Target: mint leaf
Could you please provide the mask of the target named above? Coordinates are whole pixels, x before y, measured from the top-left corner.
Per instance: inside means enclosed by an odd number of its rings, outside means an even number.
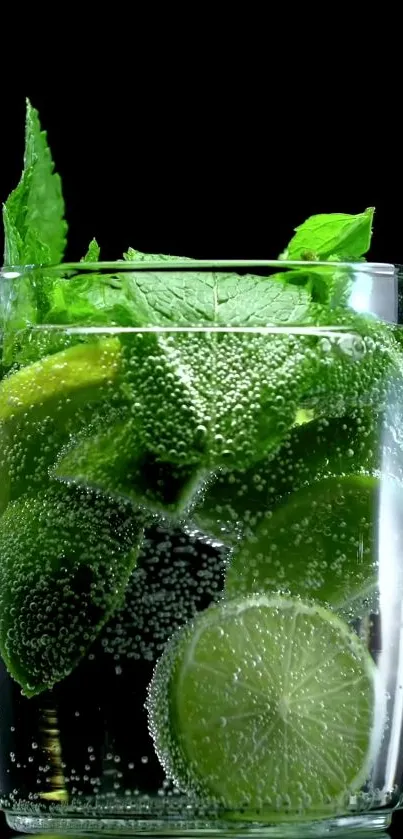
[[[82,258],[81,262],[98,262],[100,254],[100,247],[97,242],[95,238],[93,238],[90,243],[86,253],[84,257]]]
[[[51,292],[51,307],[44,317],[44,322],[149,327],[183,327],[183,333],[164,337],[156,332],[123,337],[127,370],[126,396],[133,407],[133,423],[139,432],[141,457],[147,452],[161,464],[194,464],[196,474],[199,468],[210,469],[235,457],[249,462],[283,438],[286,429],[293,424],[300,388],[301,359],[286,341],[272,336],[247,335],[226,333],[225,328],[260,327],[310,322],[310,295],[306,290],[277,279],[258,276],[169,270],[155,271],[121,272],[112,277],[91,273],[59,280]],[[232,377],[231,399],[210,414],[228,376]],[[186,328],[223,327],[223,333],[190,334]],[[193,483],[193,470],[185,471],[186,481]],[[244,421],[234,421],[241,404]],[[278,385],[278,393],[273,387],[274,376]],[[234,425],[238,427],[234,440]]]
[[[313,215],[297,228],[295,235],[280,258],[290,260],[328,260],[331,256],[348,261],[359,259],[369,250],[371,239],[374,208],[369,208],[362,213],[354,215],[339,213]]]
[[[336,306],[347,305],[350,295],[353,281],[354,281],[353,275],[349,268],[340,268],[336,269],[333,265],[328,268],[321,266],[316,269],[314,265],[304,268],[292,269],[283,274],[275,275],[284,279],[288,283],[302,287],[308,292],[313,303],[325,306],[328,311]],[[313,311],[311,308],[311,313],[313,316]]]
[[[193,467],[183,473],[183,493],[195,484],[199,470],[215,468],[234,459],[249,463],[283,439],[284,433],[294,422],[304,365],[298,353],[293,353],[288,337],[248,334],[231,334],[232,327],[279,325],[310,322],[310,297],[306,290],[275,279],[257,276],[168,270],[128,272],[106,277],[92,273],[61,280],[52,293],[53,305],[45,319],[51,322],[147,327],[183,327],[183,333],[163,336],[156,331],[122,336],[127,374],[124,378],[125,395],[132,407],[133,425],[139,436],[138,458],[146,456],[159,463],[165,477],[187,464]],[[229,377],[232,383],[230,398],[224,400],[217,399]],[[188,328],[221,327],[223,332],[187,333]]]
[[[48,294],[48,310],[42,312],[41,322],[90,325],[151,326],[263,326],[310,322],[310,295],[307,290],[285,282],[282,275],[278,278],[206,272],[187,271],[135,271],[117,273],[116,276],[86,273],[67,278],[59,277]]]
[[[338,214],[323,214],[312,216],[296,229],[296,234],[292,239],[284,252],[280,255],[280,259],[315,262],[320,261],[338,262],[343,261],[363,261],[363,255],[369,249],[372,233],[373,207],[358,215]],[[346,268],[324,270],[323,266],[316,268],[310,264],[306,269],[302,267],[288,271],[285,275],[286,282],[306,287],[314,302],[329,306],[347,305],[352,282],[351,273]]]
[[[145,506],[153,512],[179,516],[183,514],[193,496],[204,480],[204,473],[192,465],[176,465],[158,460],[155,455],[145,450],[139,438],[136,419],[117,422],[100,431],[73,441],[71,445],[63,449],[60,457],[51,470],[51,476],[63,482],[76,484],[104,492],[110,497],[114,496],[129,500],[136,506]]]
[[[19,265],[30,264],[57,263],[61,261],[65,249],[67,227],[64,217],[64,207],[60,178],[54,171],[54,167],[45,132],[41,131],[38,114],[27,99],[24,169],[19,184],[6,201],[3,210],[5,237],[4,263],[8,265],[15,264]]]
[[[178,465],[194,464],[208,471],[223,465],[234,468],[236,463],[241,468],[261,459],[264,453],[277,447],[293,424],[306,384],[306,378],[311,376],[312,361],[310,355],[301,351],[301,341],[291,334],[262,334],[209,330],[189,334],[185,328],[182,333],[160,335],[154,332],[127,336],[124,352],[126,361],[125,394],[131,407],[133,419],[142,443],[143,449],[154,454],[158,460]],[[308,336],[303,346],[309,349],[314,339]]]
[[[5,243],[4,258],[4,265],[18,265],[20,262],[20,256],[23,251],[23,242],[16,226],[11,218],[7,203],[3,207],[3,214],[4,236]]]
[[[128,295],[125,282],[118,278],[94,273],[84,273],[68,278],[59,278],[55,283],[49,295],[49,309],[43,314],[42,323],[73,324],[87,326],[97,325],[112,326],[136,326],[136,315],[133,304]]]
[[[194,262],[192,258],[184,256],[179,257],[163,254],[150,254],[139,251],[130,247],[123,255],[125,261],[148,262],[159,261],[157,262],[166,261],[171,261],[173,260],[181,262]]]
[[[140,271],[121,275],[121,283],[126,286],[126,295],[131,305],[138,325],[217,326],[257,326],[280,325],[295,323],[300,324],[309,319],[310,294],[304,289],[287,283],[284,276],[266,277],[208,272],[187,271],[171,271],[163,272]]]

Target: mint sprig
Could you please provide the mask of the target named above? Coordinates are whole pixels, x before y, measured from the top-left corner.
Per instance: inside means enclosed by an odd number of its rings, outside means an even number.
[[[98,243],[94,237],[90,243],[88,247],[87,251],[85,255],[81,261],[84,262],[97,262],[100,257],[100,247]]]
[[[157,262],[172,261],[172,260],[180,262],[194,262],[193,258],[185,256],[175,256],[164,254],[151,254],[140,251],[131,247],[130,246],[123,256],[126,261],[147,262]]]
[[[340,262],[363,261],[371,242],[374,208],[369,208],[362,213],[354,215],[341,213],[327,214],[320,214],[312,216],[295,229],[295,234],[279,258],[283,260],[296,261],[336,263]],[[324,270],[311,265],[286,271],[287,282],[306,287],[314,302],[332,307],[347,305],[352,283],[351,271],[343,267]]]
[[[313,215],[295,229],[295,234],[280,258],[290,260],[303,260],[316,261],[336,260],[351,261],[358,260],[369,251],[371,240],[374,208],[368,208],[362,213],[355,215],[340,213]]]
[[[303,323],[309,316],[310,296],[306,289],[288,284],[285,276],[275,278],[217,272],[189,271],[150,272],[135,272],[122,276],[122,283],[126,283],[127,295],[138,325],[227,326],[265,326]]]
[[[66,243],[67,225],[64,219],[64,205],[60,178],[54,171],[54,165],[47,142],[46,132],[41,130],[38,114],[27,99],[24,168],[19,184],[6,201],[3,210],[3,217],[5,237],[4,264],[9,265],[44,264],[58,263],[62,260]]]

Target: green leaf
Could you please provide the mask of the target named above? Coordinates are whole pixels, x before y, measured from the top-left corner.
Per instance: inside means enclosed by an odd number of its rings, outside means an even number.
[[[275,275],[283,278],[288,283],[302,287],[310,294],[313,303],[325,306],[328,313],[335,307],[344,305],[347,306],[354,280],[353,274],[349,268],[341,267],[336,269],[333,265],[328,268],[323,266],[316,268],[313,265],[308,268],[300,268],[288,270],[285,274]],[[313,311],[311,308],[311,313],[313,316]]]
[[[38,114],[27,99],[24,168],[20,182],[14,191],[9,196],[3,209],[3,216],[5,232],[5,245],[4,260],[5,264],[33,264],[56,263],[61,261],[65,249],[67,226],[64,220],[64,206],[60,178],[54,171],[54,165],[47,142],[46,133],[41,130]]]
[[[122,276],[122,282],[125,286],[138,325],[209,326],[267,326],[271,325],[300,324],[309,319],[310,294],[304,289],[287,283],[285,275],[273,278],[229,273],[187,271],[154,272],[148,271],[131,272]]]
[[[98,262],[100,254],[100,247],[97,242],[95,238],[93,238],[90,243],[86,253],[84,257],[82,258],[81,262]]]
[[[49,296],[49,308],[43,317],[43,323],[71,324],[80,324],[84,326],[98,325],[113,326],[131,326],[136,325],[136,313],[132,302],[128,296],[126,284],[123,279],[95,273],[85,273],[69,278],[59,278],[55,283]]]
[[[172,261],[173,260],[181,262],[194,262],[193,258],[184,256],[179,257],[163,254],[150,254],[139,251],[130,247],[123,255],[125,261],[148,262]]]
[[[164,335],[153,332],[127,336],[124,353],[126,361],[125,391],[144,450],[153,453],[158,460],[174,464],[194,464],[208,471],[222,466],[249,465],[280,444],[293,424],[304,390],[306,377],[311,377],[312,362],[309,355],[301,353],[301,343],[291,334],[266,334],[209,330],[192,333],[184,332]],[[308,335],[305,343],[308,350],[313,339]]]
[[[4,262],[5,265],[18,265],[20,262],[20,255],[23,251],[23,243],[20,235],[10,215],[8,207],[5,203],[3,206],[3,214],[4,236],[5,241]]]
[[[74,277],[59,284],[53,307],[46,317],[50,322],[183,328],[183,334],[165,337],[157,332],[124,336],[127,371],[127,397],[133,406],[133,420],[140,433],[142,452],[148,452],[159,461],[176,465],[193,464],[208,469],[238,457],[248,462],[261,456],[262,451],[278,443],[294,419],[303,365],[298,354],[293,357],[290,345],[272,336],[247,335],[226,333],[226,329],[310,322],[310,296],[306,289],[265,277],[192,271],[130,271],[108,278],[93,274]],[[230,399],[219,404],[212,418],[211,410],[229,375],[234,380]],[[223,328],[222,333],[187,333],[188,328]],[[236,422],[234,417],[242,404],[243,419]],[[280,406],[277,398],[280,391],[287,394]],[[275,377],[279,392],[274,393],[273,383]],[[234,440],[234,423],[237,429]]]
[[[295,235],[280,258],[290,260],[327,260],[332,256],[347,261],[360,259],[370,247],[374,209],[369,208],[362,213],[355,215],[339,213],[313,215],[297,228]]]
[[[63,482],[76,484],[104,492],[110,497],[120,497],[131,501],[134,505],[149,508],[152,512],[182,516],[194,495],[199,489],[205,478],[203,472],[193,465],[177,465],[160,461],[151,453],[146,451],[139,438],[136,418],[112,424],[106,429],[73,440],[72,444],[62,450],[61,455],[51,470],[51,475]]]

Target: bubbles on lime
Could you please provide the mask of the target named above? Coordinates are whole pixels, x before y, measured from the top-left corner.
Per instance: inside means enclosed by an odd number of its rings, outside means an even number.
[[[227,810],[264,810],[286,814],[332,815],[345,807],[350,795],[363,783],[370,769],[372,728],[376,685],[374,664],[364,645],[345,623],[325,608],[296,598],[273,595],[256,595],[210,607],[173,638],[157,665],[149,691],[148,705],[150,729],[159,758],[167,773],[182,790],[203,798]]]
[[[119,338],[111,337],[87,343],[78,344],[45,357],[8,375],[0,384],[0,510],[5,508],[8,502],[27,492],[35,492],[48,484],[48,470],[63,445],[81,430],[105,421],[106,416],[111,417],[119,411],[118,386],[121,353]]]
[[[226,579],[226,592],[229,597],[236,594],[272,590],[279,590],[314,598],[338,608],[359,597],[363,598],[373,591],[377,583],[378,564],[376,546],[376,523],[379,504],[379,479],[369,476],[351,475],[318,481],[288,496],[272,511],[262,518],[253,535],[244,539],[234,550],[230,558]]]
[[[200,531],[216,538],[231,546],[235,546],[244,535],[253,535],[260,521],[288,495],[323,478],[356,474],[373,475],[379,466],[379,443],[380,433],[379,420],[370,409],[358,409],[340,418],[313,418],[309,412],[299,412],[297,425],[293,427],[281,446],[249,469],[220,469],[202,486],[190,512],[189,517]]]

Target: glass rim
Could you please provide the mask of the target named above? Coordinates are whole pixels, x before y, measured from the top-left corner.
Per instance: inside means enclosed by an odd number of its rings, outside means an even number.
[[[255,268],[260,269],[264,268],[282,270],[291,269],[322,270],[346,270],[380,276],[393,276],[403,268],[400,264],[379,262],[341,262],[270,259],[228,259],[210,260],[206,259],[196,260],[178,259],[173,258],[169,260],[157,260],[127,261],[123,260],[91,262],[66,262],[58,264],[43,264],[5,265],[0,268],[0,279],[14,279],[38,271],[45,271],[53,274],[68,273],[74,274],[78,273],[111,272],[125,273],[132,271],[170,271],[190,272],[198,270],[207,270],[216,271]]]

